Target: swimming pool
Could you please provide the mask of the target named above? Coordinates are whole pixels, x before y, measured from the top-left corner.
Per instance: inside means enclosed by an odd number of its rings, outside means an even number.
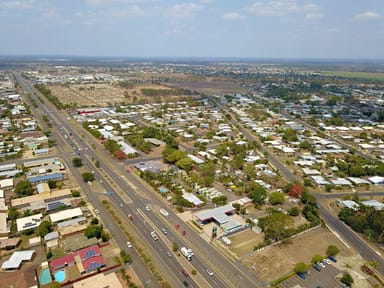
[[[55,271],[54,276],[56,281],[60,283],[64,282],[66,277],[65,272],[64,270],[60,270],[56,272]]]
[[[40,275],[40,284],[43,285],[48,284],[52,282],[52,280],[49,269],[47,268],[45,269],[43,269]]]

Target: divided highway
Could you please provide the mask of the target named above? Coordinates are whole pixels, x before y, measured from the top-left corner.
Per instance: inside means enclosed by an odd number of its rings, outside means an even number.
[[[261,287],[266,286],[256,278],[254,274],[239,262],[232,263],[201,237],[166,206],[163,200],[149,187],[124,170],[124,166],[120,166],[105,150],[100,147],[96,140],[84,132],[84,139],[79,136],[78,123],[68,121],[65,113],[56,109],[51,103],[46,103],[44,108],[38,100],[36,102],[49,117],[57,130],[55,135],[58,139],[58,147],[68,142],[75,151],[80,151],[84,163],[90,171],[94,171],[96,178],[102,180],[105,190],[113,192],[107,194],[115,208],[120,210],[125,216],[132,214],[135,218],[131,222],[141,240],[145,241],[150,250],[145,252],[150,254],[157,262],[163,264],[160,269],[172,285],[172,287],[182,286],[182,281],[187,281],[190,287],[250,287]],[[100,215],[107,224],[111,219],[99,201],[99,194],[92,192],[89,186],[83,183],[79,175],[74,174],[93,205],[100,210]],[[166,253],[172,249],[171,243],[177,243],[179,247],[184,246],[192,248],[196,254],[189,263],[186,259],[175,256],[168,257]],[[125,237],[113,222],[109,226],[120,247],[126,250]],[[18,81],[34,99],[37,92],[32,85],[19,75],[16,75]],[[152,278],[145,271],[141,272],[146,275],[140,279],[149,279],[149,283],[144,280],[146,287],[156,287]],[[197,276],[184,277],[181,272],[184,268],[189,271],[193,269],[197,271]],[[171,215],[166,219],[157,213],[160,208],[168,210]],[[161,240],[155,241],[148,235],[154,230],[158,232]],[[67,151],[61,150],[66,156],[66,164],[71,167],[70,155]],[[100,170],[94,166],[94,160],[99,160],[101,164]],[[116,189],[107,182],[105,175],[119,188]],[[162,227],[167,227],[168,234],[164,235],[160,233]],[[145,207],[149,205],[153,208],[151,212],[146,211]],[[180,224],[180,230],[175,229],[174,224]],[[208,275],[207,270],[213,271],[215,275]],[[182,236],[179,230],[185,231],[186,236]],[[63,135],[72,135],[64,140]],[[139,272],[144,269],[142,265],[138,268]],[[92,144],[96,145],[96,150],[92,149]],[[138,261],[136,257],[133,267]],[[195,279],[199,279],[199,283],[195,283]],[[118,190],[122,190],[122,194]]]

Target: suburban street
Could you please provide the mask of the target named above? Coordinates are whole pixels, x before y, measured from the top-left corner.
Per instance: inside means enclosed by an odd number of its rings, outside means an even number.
[[[338,194],[327,194],[315,193],[311,192],[317,199],[320,207],[319,211],[321,217],[332,231],[338,234],[343,240],[360,253],[361,256],[368,261],[377,261],[379,264],[377,270],[381,275],[384,275],[384,259],[380,252],[377,251],[367,244],[359,235],[346,225],[330,212],[327,206],[323,204],[320,200],[325,199],[339,199],[344,195]],[[301,182],[299,178],[296,176],[283,164],[274,156],[269,152],[267,157],[270,164],[279,171],[280,175],[290,182],[298,181]],[[251,141],[257,140],[257,137],[251,133],[232,117],[232,122],[236,122],[240,130],[247,139]],[[362,196],[384,195],[384,192],[368,192],[359,194]],[[220,104],[216,99],[212,99],[219,107],[219,108],[230,112],[225,106]],[[259,152],[263,153],[265,150],[262,146]]]
[[[143,216],[143,221],[132,221],[138,234],[151,248],[151,256],[156,255],[158,262],[162,263],[161,270],[166,270],[167,279],[172,283],[181,283],[184,277],[181,272],[183,266],[176,261],[176,257],[164,257],[166,251],[170,251],[171,248],[166,246],[160,234],[160,241],[155,241],[147,235],[153,230],[160,231],[161,227],[168,227],[169,232],[167,236],[169,243],[177,243],[180,247],[185,245],[194,250],[195,254],[192,261],[186,264],[191,265],[205,280],[212,287],[238,287],[238,282],[242,281],[242,287],[262,287],[263,283],[257,280],[253,273],[237,263],[232,263],[208,243],[199,236],[187,224],[183,224],[181,230],[186,231],[186,236],[181,236],[180,231],[176,231],[172,223],[181,223],[180,219],[170,210],[169,221],[159,217],[147,216],[153,225],[152,227]],[[81,157],[90,171],[95,171],[96,180],[104,179],[103,184],[106,191],[111,191],[110,199],[114,206],[126,213],[135,213],[138,220],[147,205],[160,208],[169,209],[158,195],[154,196],[152,189],[138,181],[136,177],[127,172],[121,167],[116,167],[116,161],[103,149],[97,146],[97,154],[90,144],[100,144],[88,134],[83,139],[74,127],[81,125],[65,120],[67,116],[64,112],[58,111],[51,104],[47,102],[45,112],[51,111],[50,115],[53,125],[59,129],[63,127],[66,132],[71,133],[71,146],[75,146],[76,151],[81,151]],[[86,194],[93,205],[101,211],[100,216],[104,219],[106,213],[101,204],[96,204],[99,200],[97,195],[85,189]],[[131,200],[127,205],[124,201],[125,196],[121,197],[107,182],[105,178],[106,175]],[[37,92],[28,82],[17,77],[19,81],[32,96]],[[95,167],[91,159],[99,159],[101,164],[100,171]],[[193,281],[193,277],[189,277],[188,282],[191,287],[200,287]],[[126,246],[123,235],[119,244],[121,248]],[[209,276],[207,272],[208,269],[214,272],[214,276]],[[67,165],[71,168],[71,159],[67,158]],[[81,183],[82,179],[77,179]],[[124,203],[122,208],[120,203]]]

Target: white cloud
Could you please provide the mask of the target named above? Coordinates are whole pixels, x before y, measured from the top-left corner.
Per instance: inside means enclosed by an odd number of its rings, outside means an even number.
[[[281,16],[296,13],[302,12],[319,10],[319,6],[315,4],[308,4],[302,3],[298,0],[270,0],[266,2],[259,1],[252,4],[249,8],[248,6],[248,11],[259,15],[272,16]]]
[[[0,9],[10,9],[23,10],[30,9],[34,7],[34,2],[36,1],[31,0],[28,0],[24,1],[0,1]]]
[[[176,19],[180,19],[189,18],[194,16],[196,12],[203,10],[203,6],[193,3],[183,3],[179,4],[176,4],[172,6],[163,13],[166,18],[175,20]]]
[[[105,15],[108,17],[113,18],[138,17],[144,16],[147,14],[146,13],[143,9],[138,6],[130,6],[132,7],[121,9],[113,9],[105,11]]]
[[[324,14],[320,13],[309,13],[305,15],[305,18],[308,20],[319,20],[324,18]]]
[[[377,19],[381,17],[380,14],[376,13],[377,12],[368,11],[366,12],[360,13],[354,16],[353,18],[356,20],[373,19]]]
[[[222,19],[229,20],[238,20],[246,18],[245,16],[240,14],[236,12],[229,12],[231,13],[227,13],[221,16]]]

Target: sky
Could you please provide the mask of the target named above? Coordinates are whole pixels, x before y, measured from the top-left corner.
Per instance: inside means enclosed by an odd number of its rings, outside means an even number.
[[[384,0],[0,0],[0,55],[63,55],[121,57],[204,57],[278,58],[377,59],[384,59]]]

